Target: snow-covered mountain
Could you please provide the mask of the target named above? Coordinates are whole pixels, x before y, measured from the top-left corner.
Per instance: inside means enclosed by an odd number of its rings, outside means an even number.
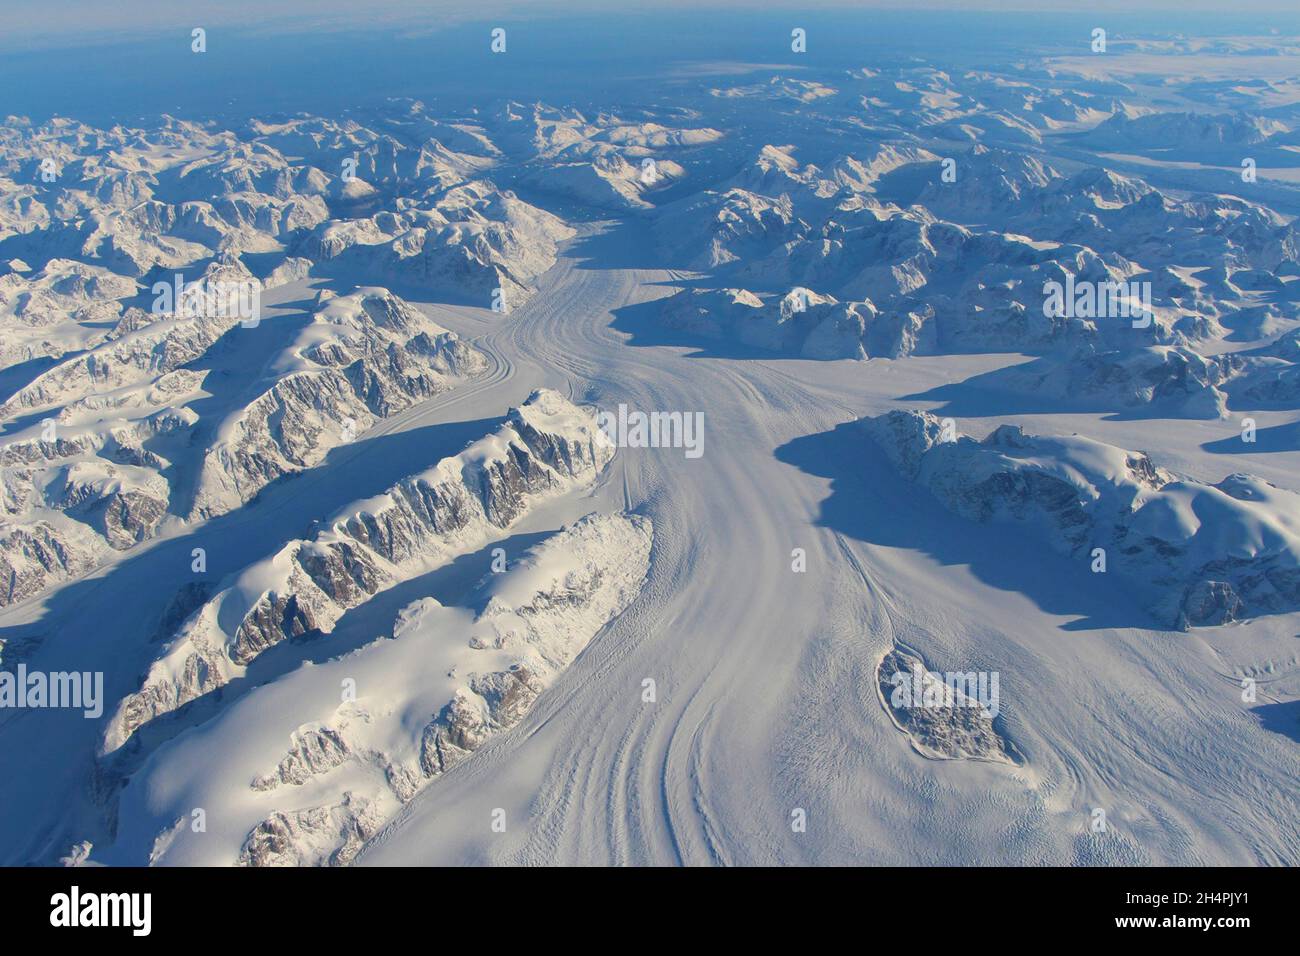
[[[304,666],[247,694],[205,729],[183,734],[158,751],[121,795],[118,846],[108,853],[126,863],[270,866],[344,864],[419,790],[519,721],[602,627],[634,601],[649,567],[651,522],[635,515],[591,515],[549,537],[519,557],[502,574],[488,574],[464,606],[448,607],[427,596],[404,607],[391,625],[391,634],[319,666]],[[202,806],[209,826],[196,833],[190,810]]]
[[[381,420],[447,390],[484,370],[485,359],[471,346],[383,288],[370,288],[327,300],[287,348],[266,368],[267,390],[220,422],[216,441],[206,450],[191,515],[218,514],[247,501],[273,479],[316,465],[333,446],[350,440]]]
[[[379,496],[351,503],[332,516],[312,538],[290,542],[269,557],[245,570],[187,619],[150,669],[138,692],[124,699],[105,733],[104,748],[108,754],[124,746],[136,729],[240,677],[263,652],[284,641],[318,633],[327,634],[342,615],[371,596],[495,538],[540,501],[591,483],[614,452],[592,415],[583,412],[552,391],[539,391],[509,415],[504,425],[459,453],[399,482]]]
[[[1028,435],[1015,425],[1001,425],[980,442],[958,435],[945,436],[944,422],[927,413],[894,412],[862,422],[865,430],[904,477],[929,491],[943,506],[965,519],[982,523],[1008,522],[1022,525],[1091,572],[1117,574],[1167,627],[1222,624],[1263,614],[1285,613],[1300,610],[1300,495],[1246,474],[1232,474],[1211,485],[1163,470],[1147,456],[1078,436],[1055,438]]]
[[[820,27],[785,61],[785,26],[740,58],[696,35],[669,59],[639,60],[637,34],[598,54],[575,40],[554,64],[524,21],[509,24],[510,48],[443,84],[450,48],[395,87],[389,65],[281,109],[271,94],[162,114],[8,117],[0,133],[0,828],[0,864],[305,866],[369,864],[1292,864],[1300,860],[1296,626],[1300,613],[1300,298],[1299,85],[1284,73],[1295,38],[1121,37],[1106,55],[1034,49],[1015,31],[964,59],[915,45],[826,60]],[[93,706],[22,706],[5,696],[17,672],[103,678]],[[384,47],[395,67],[418,35]]]
[[[0,572],[8,582],[0,603],[21,602],[66,578],[93,568],[159,532],[164,521],[210,517],[247,502],[271,482],[319,464],[331,447],[351,441],[382,419],[451,388],[484,370],[482,355],[385,289],[371,288],[329,300],[244,394],[235,396],[226,415],[211,426],[196,409],[209,409],[230,360],[223,355],[233,338],[245,333],[242,318],[201,309],[153,313],[132,306],[97,344],[56,361],[7,398],[0,414],[17,423],[0,452],[6,526],[0,534]],[[231,270],[212,269],[206,281],[218,281]]]

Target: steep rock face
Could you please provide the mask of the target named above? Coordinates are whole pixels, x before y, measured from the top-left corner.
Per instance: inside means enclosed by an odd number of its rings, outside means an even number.
[[[170,494],[167,481],[158,474],[168,463],[142,447],[146,440],[184,428],[188,417],[164,413],[112,430],[60,429],[55,418],[33,425],[12,442],[0,447],[0,582],[0,607],[26,600],[67,579],[85,573],[119,552],[153,536],[166,515]],[[45,431],[52,426],[57,433],[51,436]]]
[[[474,677],[464,692],[458,693],[425,728],[421,740],[419,765],[424,775],[430,777],[446,772],[466,758],[483,744],[495,731],[513,726],[531,706],[544,687],[543,683],[525,667],[517,665],[508,671]]]
[[[302,666],[252,691],[202,727],[185,733],[158,750],[122,795],[118,831],[138,855],[149,846],[151,862],[168,864],[345,865],[379,828],[436,777],[458,764],[496,735],[516,725],[600,631],[636,600],[649,568],[654,531],[648,519],[633,514],[590,515],[557,532],[515,559],[502,574],[489,573],[460,608],[445,607],[432,598],[418,599],[400,611],[391,633],[333,660]],[[196,835],[173,824],[191,803],[207,808],[208,832]],[[158,801],[153,781],[164,781],[170,796]],[[355,689],[340,701],[340,683]]]
[[[613,455],[613,448],[590,415],[552,391],[541,390],[511,412],[501,429],[422,473],[404,479],[382,494],[344,509],[310,540],[291,541],[272,557],[241,574],[188,621],[150,672],[140,691],[124,700],[104,739],[107,752],[119,748],[140,725],[226,683],[267,648],[293,637],[330,630],[342,613],[380,591],[498,535],[539,500],[591,483]]]
[[[634,598],[647,571],[652,534],[649,520],[634,516],[590,516],[533,549],[503,581],[482,586],[492,595],[473,626],[467,654],[447,672],[452,676],[469,667],[463,682],[452,688],[452,697],[418,735],[418,759],[414,764],[395,763],[392,755],[368,749],[364,722],[342,719],[336,732],[327,728],[298,737],[276,772],[296,784],[327,774],[351,757],[382,770],[391,795],[404,804],[428,779],[447,772],[500,732],[520,722],[547,687],[605,622],[622,611]],[[428,616],[439,608],[428,601],[407,607],[394,630],[395,640],[411,639],[431,626]],[[254,828],[244,845],[256,844],[276,821],[274,816]],[[350,845],[344,833],[336,852],[346,854]],[[355,747],[345,743],[348,736],[356,738]]]
[[[552,561],[560,560],[570,567],[562,574],[552,573],[548,586],[524,590],[508,579],[497,589],[477,621],[470,647],[479,652],[509,651],[514,656],[506,668],[476,672],[424,729],[420,743],[420,766],[426,777],[445,772],[467,757],[493,734],[514,725],[531,707],[534,700],[585,644],[591,616],[612,605],[621,610],[638,590],[648,561],[652,530],[648,520],[636,516],[621,518],[589,517],[533,550],[519,577],[539,577]],[[620,553],[630,567],[617,568],[605,556]]]
[[[329,728],[307,730],[293,735],[293,744],[272,774],[255,779],[250,785],[255,790],[268,790],[282,785],[299,786],[315,776],[326,772],[343,763],[350,755],[351,751],[339,731]]]
[[[978,699],[981,676],[985,692],[990,689],[991,675],[979,675],[974,672],[946,675],[928,670],[920,659],[895,647],[880,660],[876,675],[881,702],[894,725],[908,735],[915,751],[932,759],[974,759],[1018,765],[1023,760],[1014,746],[1001,732],[995,709]]]
[[[83,548],[70,547],[68,540],[47,522],[39,521],[23,527],[0,527],[0,604],[7,605],[17,603],[40,593],[52,583],[84,572],[95,564],[94,556]]]
[[[134,324],[136,330],[112,337],[86,354],[65,360],[39,376],[0,407],[0,416],[11,416],[65,402],[92,392],[106,392],[159,378],[200,357],[224,334],[239,323],[239,318],[202,315],[179,317],[171,313],[152,315],[133,308],[122,321]]]
[[[1044,539],[1053,549],[1089,563],[1096,547],[1105,550],[1109,573],[1119,576],[1162,623],[1174,627],[1223,624],[1239,618],[1297,610],[1300,600],[1300,496],[1248,475],[1231,475],[1214,486],[1180,478],[1156,466],[1147,456],[1082,438],[1027,437],[1017,426],[1002,425],[981,442],[963,436],[947,441],[941,421],[928,413],[895,411],[863,422],[865,431],[904,477],[930,490],[944,507],[973,522],[1015,522]]]
[[[381,419],[449,389],[460,380],[480,373],[486,364],[482,354],[385,289],[369,288],[327,302],[291,347],[273,365],[271,387],[222,425],[222,437],[205,455],[192,517],[209,517],[246,502],[275,478],[319,464],[331,448],[349,441]]]
[[[13,526],[45,521],[42,531],[6,540],[29,550],[12,595],[22,601],[80,569],[86,570],[154,535],[167,515],[177,478],[194,489],[182,512],[190,520],[215,516],[247,502],[276,478],[317,465],[333,447],[349,441],[381,419],[453,387],[486,368],[484,355],[386,290],[369,288],[327,301],[300,335],[267,365],[265,390],[234,410],[216,427],[195,429],[211,370],[206,362],[243,320],[237,314],[209,308],[214,286],[199,284],[185,291],[176,311],[154,313],[131,307],[87,352],[55,363],[9,397],[0,414],[26,424],[0,450],[0,503]],[[204,281],[255,281],[236,259],[211,264]],[[32,551],[38,540],[57,541],[63,560]],[[192,468],[198,480],[184,480]]]
[[[125,550],[152,536],[167,507],[169,492],[167,482],[150,469],[133,466],[81,462],[64,467],[56,483],[46,489],[47,504],[91,525],[114,550]]]
[[[9,249],[0,267],[0,314],[10,333],[0,348],[0,370],[11,370],[0,406],[8,444],[0,453],[0,492],[11,543],[9,600],[22,600],[155,534],[161,524],[216,516],[248,502],[271,480],[318,464],[331,449],[384,418],[443,391],[486,367],[481,354],[381,289],[337,301],[285,355],[271,358],[264,380],[248,385],[249,344],[277,340],[266,328],[239,339],[237,325],[258,326],[260,316],[243,314],[262,290],[302,279],[349,250],[358,250],[357,266],[386,266],[370,272],[457,290],[488,306],[499,288],[504,306],[524,301],[536,276],[554,264],[558,244],[574,234],[561,220],[481,178],[502,154],[477,125],[439,122],[413,101],[374,117],[376,129],[313,117],[228,131],[165,117],[152,126],[99,128],[59,118],[39,125],[15,116],[0,135],[0,233]],[[59,435],[31,439],[43,418],[58,425]],[[34,187],[31,172],[49,161],[53,172]],[[339,169],[339,157],[351,155],[357,167]],[[221,308],[232,289],[240,308]],[[164,438],[162,417],[177,425]]]
[[[347,792],[338,804],[276,813],[258,825],[250,834],[235,862],[240,866],[279,866],[294,867],[324,865],[339,866],[349,863],[367,840],[377,832],[384,818],[371,802]]]
[[[1229,393],[1231,402],[1239,403],[1247,409],[1278,407],[1292,408],[1300,401],[1300,330],[1291,330],[1263,346],[1218,356],[1217,361],[1227,382],[1225,389]]]
[[[211,595],[211,584],[205,581],[191,581],[180,586],[161,615],[151,640],[156,642],[170,638],[186,619],[201,607]]]

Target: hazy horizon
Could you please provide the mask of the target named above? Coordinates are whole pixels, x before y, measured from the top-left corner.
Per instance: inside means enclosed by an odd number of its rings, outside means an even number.
[[[526,99],[539,82],[581,104],[590,95],[589,69],[602,71],[601,93],[618,88],[633,99],[689,85],[700,64],[738,64],[740,68],[805,70],[808,60],[788,49],[791,25],[806,29],[819,66],[851,68],[864,63],[898,62],[942,49],[950,62],[976,69],[1010,65],[1029,47],[1062,56],[1083,51],[1098,14],[1064,10],[1030,16],[955,3],[952,9],[903,10],[886,3],[852,11],[830,3],[798,11],[748,12],[740,23],[726,3],[696,8],[668,1],[661,10],[590,11],[489,3],[466,15],[463,4],[450,4],[440,20],[391,2],[357,24],[338,4],[326,2],[308,20],[288,19],[278,8],[235,24],[224,22],[246,5],[181,11],[102,24],[98,18],[66,17],[77,26],[42,38],[0,59],[0,81],[7,89],[5,112],[41,120],[57,114],[87,120],[126,120],[159,113],[210,118],[338,108],[400,96],[442,101],[451,109],[504,99]],[[1300,30],[1300,14],[1278,20],[1270,13],[1182,16],[1175,32],[1159,12],[1107,13],[1104,24],[1116,44],[1128,37],[1251,35]],[[504,63],[487,50],[490,26],[512,27],[511,57]],[[195,25],[207,31],[206,56],[192,57],[189,34]],[[0,47],[24,36],[22,18],[0,41]]]
[[[361,5],[349,0],[319,0],[271,4],[249,0],[200,0],[180,8],[163,0],[152,0],[108,8],[95,0],[56,0],[39,5],[9,2],[0,3],[6,26],[0,47],[37,43],[43,47],[146,38],[183,26],[221,27],[299,33],[345,29],[433,31],[467,22],[482,22],[492,18],[547,19],[594,16],[612,20],[646,15],[692,17],[700,13],[741,12],[751,17],[802,15],[888,13],[922,17],[937,12],[980,14],[996,17],[1027,15],[1050,17],[1081,15],[1132,18],[1174,14],[1213,17],[1240,34],[1243,18],[1278,18],[1300,30],[1300,12],[1290,0],[1249,0],[1234,5],[1229,13],[1215,0],[1064,0],[1055,4],[1020,0],[999,4],[961,0],[925,0],[917,5],[893,0],[814,0],[808,3],[756,5],[735,0],[709,0],[701,5],[683,0],[652,0],[633,9],[612,8],[598,0],[519,2],[515,0],[441,0],[432,4],[415,0],[387,0]]]

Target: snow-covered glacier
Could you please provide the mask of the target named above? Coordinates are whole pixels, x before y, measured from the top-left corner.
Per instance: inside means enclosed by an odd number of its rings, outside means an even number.
[[[566,16],[427,23],[355,11],[264,30],[217,10],[200,46],[173,10],[141,32],[125,4],[120,34],[60,52],[55,36],[0,64],[0,80],[36,60],[75,83],[10,83],[0,148],[0,864],[283,866],[570,865],[1289,865],[1300,862],[1300,654],[1300,86],[1293,75],[1300,31],[1172,14],[1159,23],[1111,11],[1100,40],[1068,18],[829,9],[799,25],[777,10]],[[77,673],[103,689],[94,705],[15,688],[20,675],[61,693]]]

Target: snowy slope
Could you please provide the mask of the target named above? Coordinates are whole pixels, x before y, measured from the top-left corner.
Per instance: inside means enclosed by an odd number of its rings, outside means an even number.
[[[552,391],[538,391],[511,413],[502,428],[421,473],[411,475],[376,497],[351,503],[332,516],[312,539],[290,542],[271,557],[239,573],[230,584],[189,617],[148,672],[139,691],[123,700],[105,735],[104,750],[109,754],[127,743],[135,729],[239,678],[260,654],[283,641],[319,632],[328,634],[341,615],[378,592],[481,545],[502,532],[538,502],[592,482],[614,453],[592,418]]]
[[[107,860],[168,865],[306,865],[348,863],[364,841],[430,781],[470,755],[495,734],[514,725],[601,628],[634,600],[649,566],[651,523],[640,517],[592,515],[543,540],[499,575],[489,574],[463,607],[445,607],[432,597],[415,601],[401,611],[387,635],[348,655],[314,666],[308,664],[249,694],[213,722],[189,732],[158,751],[121,796],[118,848],[108,848]],[[190,809],[205,809],[207,828],[196,833]]]
[[[1187,76],[1180,59],[1237,55],[1181,38],[1135,49],[1165,65],[1158,88],[1127,73],[1129,55],[1045,59],[1032,48],[958,65],[920,51],[827,69],[814,39],[799,69],[690,59],[605,89],[575,53],[570,79],[528,81],[529,102],[445,95],[428,104],[368,89],[345,109],[208,120],[6,121],[0,146],[0,665],[103,673],[104,711],[0,708],[0,862],[263,865],[1292,864],[1300,860],[1297,723],[1300,280],[1294,82]],[[667,446],[612,448],[595,426],[595,408],[700,419],[703,455]],[[262,296],[258,321],[214,314],[204,291],[164,308],[153,289],[181,281],[231,282]],[[1140,291],[1138,315],[1096,307],[1108,286]],[[1240,40],[1283,63],[1293,40]],[[492,60],[507,78],[524,56]]]

